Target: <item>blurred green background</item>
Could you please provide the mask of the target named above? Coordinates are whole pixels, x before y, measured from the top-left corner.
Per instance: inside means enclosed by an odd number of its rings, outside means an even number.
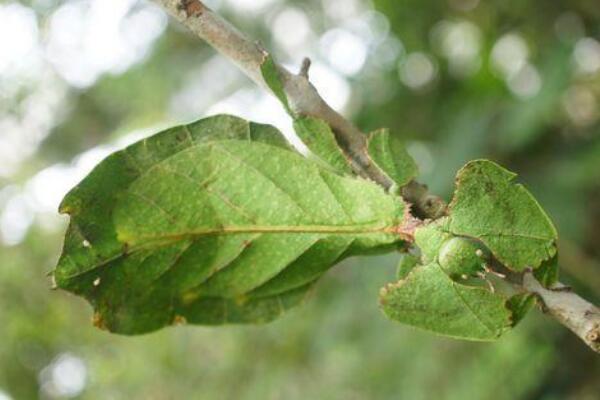
[[[81,299],[52,289],[48,274],[56,262],[67,220],[55,212],[62,195],[108,153],[170,124],[225,111],[277,126],[291,133],[289,120],[275,100],[264,94],[222,58],[147,1],[129,0],[0,0],[0,400],[44,398],[135,399],[598,399],[600,395],[600,360],[573,335],[537,310],[507,336],[493,344],[461,342],[438,337],[386,320],[377,307],[378,287],[393,279],[397,255],[350,260],[335,268],[319,285],[308,303],[268,326],[218,328],[178,327],[139,337],[120,337],[92,328],[90,307]],[[324,97],[366,131],[384,126],[409,141],[410,151],[420,165],[421,177],[437,194],[450,195],[456,170],[470,159],[488,157],[516,171],[553,218],[559,230],[562,280],[597,304],[600,298],[600,10],[597,0],[548,1],[410,0],[214,0],[207,3],[272,50],[276,58],[296,70],[305,55],[314,59],[310,76]]]

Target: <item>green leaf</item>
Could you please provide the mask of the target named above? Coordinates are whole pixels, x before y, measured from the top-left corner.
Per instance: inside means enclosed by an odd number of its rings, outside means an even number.
[[[181,321],[186,323],[206,325],[221,325],[227,323],[234,323],[238,324],[247,323],[267,323],[279,317],[292,308],[302,303],[305,299],[308,292],[314,285],[308,284],[277,295],[261,297],[255,296],[245,298],[233,299],[214,297],[204,297],[196,298],[191,296],[180,303],[175,311],[174,323]]]
[[[305,145],[307,146],[315,158],[324,165],[328,166],[338,173],[352,175],[353,173],[351,166],[338,145],[334,135],[329,126],[325,121],[311,117],[299,117],[294,122],[294,127],[297,134]]]
[[[557,233],[549,218],[533,197],[522,185],[513,183],[516,175],[488,160],[478,160],[469,163],[459,171],[454,198],[450,205],[450,214],[449,231],[454,234],[468,236],[481,240],[490,250],[499,261],[512,270],[522,271],[527,267],[537,268],[545,260],[552,258],[556,253],[556,245]]]
[[[535,269],[533,272],[534,277],[546,288],[552,288],[558,281],[559,276],[558,257],[558,251],[553,257],[547,260],[543,261],[539,268]]]
[[[225,115],[218,115],[189,124],[168,129],[109,156],[84,180],[67,194],[60,205],[59,212],[71,215],[71,221],[65,239],[63,256],[59,262],[61,268],[56,271],[56,277],[68,276],[83,272],[86,266],[92,265],[98,260],[104,260],[122,254],[124,244],[117,240],[114,224],[111,217],[120,194],[150,168],[167,158],[198,144],[227,139],[267,143],[285,149],[292,149],[282,135],[272,126],[253,123],[236,117]],[[89,250],[93,241],[93,251]]]
[[[411,271],[418,266],[419,258],[413,254],[409,253],[404,253],[401,257],[398,264],[396,273],[396,277],[398,280],[406,278]]]
[[[267,54],[261,66],[261,73],[264,80],[273,93],[280,101],[283,105],[287,112],[291,115],[293,115],[285,91],[283,83],[280,77],[280,73],[274,60],[270,54]]]
[[[511,322],[512,326],[517,325],[531,309],[535,305],[536,301],[535,295],[527,293],[520,293],[513,296],[507,301],[507,305],[508,309],[512,312]]]
[[[405,206],[401,199],[387,194],[375,184],[360,179],[339,176],[289,150],[273,128],[245,122],[236,118],[222,116],[203,120],[189,126],[175,128],[146,139],[108,157],[64,199],[61,211],[71,214],[71,223],[65,239],[65,248],[54,274],[58,286],[86,297],[95,308],[97,324],[113,332],[132,334],[147,332],[184,320],[191,323],[261,322],[271,320],[293,305],[300,303],[305,292],[327,269],[345,257],[395,245],[401,240],[394,229],[402,223]]]
[[[380,129],[370,134],[368,140],[368,151],[371,158],[381,170],[382,170],[394,181],[398,188],[403,186],[410,182],[417,174],[417,167],[414,161],[407,151],[403,143],[397,137],[390,135],[389,130],[385,129]]]
[[[428,264],[433,262],[437,262],[438,255],[442,246],[448,239],[452,238],[451,234],[447,232],[447,226],[449,221],[446,216],[435,221],[423,225],[417,228],[414,235],[415,239],[415,244],[420,248],[422,255],[422,264]]]
[[[351,166],[340,148],[330,127],[325,121],[309,116],[296,116],[291,110],[282,80],[278,68],[271,55],[267,55],[261,66],[261,71],[263,78],[271,90],[284,106],[286,110],[294,119],[294,129],[304,144],[308,147],[312,154],[311,155],[316,161],[342,174],[354,174]]]
[[[260,297],[276,295],[317,280],[320,276],[344,257],[351,255],[350,251],[354,238],[351,236],[332,236],[319,240],[299,257],[276,276],[250,293],[251,295]]]
[[[501,336],[511,325],[511,313],[506,306],[506,300],[502,295],[493,293],[483,288],[463,285],[451,280],[436,262],[415,268],[405,279],[393,284],[387,285],[381,292],[380,303],[385,314],[391,319],[439,334],[459,338],[471,340],[494,340]]]

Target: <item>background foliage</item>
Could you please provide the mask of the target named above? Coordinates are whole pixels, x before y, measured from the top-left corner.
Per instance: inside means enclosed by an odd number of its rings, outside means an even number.
[[[574,335],[535,312],[514,331],[494,344],[467,343],[440,338],[386,320],[377,307],[377,288],[393,279],[397,256],[349,259],[320,282],[311,301],[271,325],[252,327],[174,328],[130,339],[93,329],[89,305],[65,293],[49,290],[51,283],[45,276],[57,260],[67,220],[55,214],[59,200],[91,167],[112,150],[170,124],[220,112],[230,112],[292,131],[284,110],[204,45],[146,1],[128,0],[0,1],[0,398],[208,398],[282,398],[369,399],[373,398],[592,399],[600,392],[600,362]],[[304,55],[313,57],[312,78],[324,97],[368,132],[384,126],[407,143],[421,170],[421,178],[437,193],[449,196],[456,170],[472,158],[488,157],[517,172],[557,224],[563,280],[597,304],[600,299],[600,106],[600,9],[594,0],[541,2],[456,0],[439,1],[353,0],[224,0],[207,2],[273,51],[278,60],[297,66]]]

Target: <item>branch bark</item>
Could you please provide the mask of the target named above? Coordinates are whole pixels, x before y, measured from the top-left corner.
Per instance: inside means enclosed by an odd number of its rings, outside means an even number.
[[[261,66],[268,54],[259,43],[250,40],[230,24],[198,0],[155,0],[170,14],[206,42],[236,65],[259,86],[270,92],[272,91],[262,77]],[[324,120],[332,129],[340,146],[350,159],[357,174],[373,181],[387,189],[391,188],[394,182],[370,161],[366,146],[366,136],[356,127],[326,103],[308,79],[308,64],[304,62],[299,74],[294,74],[279,65],[278,67],[290,107],[296,114],[311,116]],[[569,292],[544,289],[531,274],[525,274],[521,286],[528,292],[536,294],[542,301],[547,312],[578,335],[595,351],[600,352],[600,313],[596,307],[573,293]],[[445,204],[441,198],[428,193],[426,186],[414,181],[402,189],[402,196],[413,205],[413,211],[419,218],[436,218],[445,212]]]
[[[579,296],[560,283],[556,285],[557,289],[546,289],[536,280],[531,272],[526,272],[523,276],[522,286],[525,290],[538,296],[542,303],[542,309],[576,334],[592,349],[597,352],[600,352],[600,309]]]

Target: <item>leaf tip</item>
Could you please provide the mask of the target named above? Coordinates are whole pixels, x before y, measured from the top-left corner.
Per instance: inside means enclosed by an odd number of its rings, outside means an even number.
[[[69,196],[67,195],[62,201],[59,205],[58,210],[60,214],[72,215],[77,213],[77,208],[70,200]]]

